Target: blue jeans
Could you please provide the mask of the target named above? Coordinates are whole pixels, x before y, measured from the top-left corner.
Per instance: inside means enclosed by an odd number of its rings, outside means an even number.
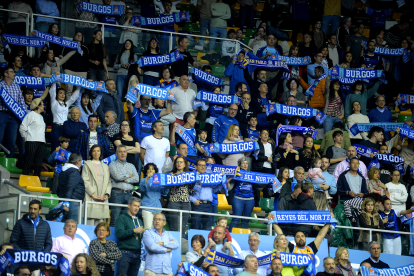
[[[117,262],[117,274],[121,274],[129,276],[137,276],[139,272],[139,270],[141,263],[141,256],[140,251],[121,250],[122,255],[121,259]]]
[[[123,87],[126,80],[127,82],[127,75],[117,75],[117,79],[116,83],[117,93],[122,99]]]
[[[131,193],[125,193],[118,190],[116,190],[112,189],[111,194],[111,196],[109,200],[110,203],[123,204],[128,204],[129,199],[132,197]],[[111,220],[110,225],[111,227],[115,227],[115,223],[121,212],[122,209],[122,211],[126,211],[129,209],[126,207],[110,206],[111,212]]]
[[[217,36],[221,38],[226,38],[227,33],[227,29],[225,28],[219,28],[211,27],[210,30],[210,48],[209,46],[210,51],[214,50],[216,41],[216,39],[212,39],[212,37],[217,37]],[[222,40],[220,40],[219,42],[220,48],[222,44]]]
[[[234,216],[245,216],[249,217],[251,214],[253,210],[255,203],[254,199],[248,200],[242,200],[235,197],[234,197],[232,201],[232,205],[233,213]],[[229,228],[230,233],[231,232],[233,227],[237,227],[238,224],[240,219],[236,218],[233,218]],[[242,227],[240,228],[247,229],[248,227],[248,219],[242,219]]]
[[[212,227],[211,220],[211,216],[196,214],[192,214],[191,217],[191,227],[192,229],[205,230],[211,230],[211,225]],[[192,204],[191,205],[191,210],[194,211],[200,212],[213,213],[213,206],[210,204],[204,204],[202,203],[198,205]]]
[[[323,16],[322,19],[322,31],[327,35],[328,35],[327,33],[329,25],[331,25],[330,33],[335,33],[339,26],[340,22],[340,17],[335,15],[329,15],[327,16]]]
[[[157,85],[159,78],[147,75],[144,74],[143,77],[143,83],[148,85],[155,86]]]
[[[207,33],[207,31],[210,27],[210,19],[201,19],[199,20],[200,26],[200,35],[201,35],[205,36]],[[204,46],[204,38],[200,38],[199,42],[201,46]]]
[[[334,124],[338,122],[342,122],[342,120],[336,117],[333,117],[328,115],[324,122],[323,123],[324,133],[328,133],[327,132],[332,130]]]
[[[243,30],[246,19],[247,17],[247,28],[252,29],[253,29],[254,23],[254,14],[255,14],[253,6],[249,6],[245,5],[244,7],[240,6],[240,29]]]
[[[89,68],[88,75],[88,79],[91,79],[95,81],[106,81],[106,73],[105,69],[99,69]]]
[[[36,29],[36,30],[41,32],[48,33],[48,30],[51,23],[47,22],[37,22],[35,23]]]
[[[19,120],[12,112],[8,113],[0,112],[0,143],[10,151],[10,153],[5,156],[9,158],[14,158],[14,151],[17,134],[19,126]],[[5,140],[4,144],[3,140]]]
[[[65,221],[69,219],[73,219],[74,220],[78,223],[82,223],[78,221],[79,205],[79,203],[72,202],[68,202],[70,203],[69,210],[64,216],[63,221]]]
[[[160,54],[168,54],[170,52],[169,45],[169,39],[165,40],[164,40],[161,38],[159,42]],[[177,37],[173,35],[172,48],[171,50],[175,49],[177,46]]]

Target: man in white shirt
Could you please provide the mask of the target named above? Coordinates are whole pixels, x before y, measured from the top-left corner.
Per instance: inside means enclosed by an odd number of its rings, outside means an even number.
[[[74,236],[77,230],[77,222],[71,219],[65,220],[65,225],[63,229],[65,234],[54,239],[53,240],[53,246],[51,252],[61,253],[64,257],[68,259],[70,266],[72,261],[77,254],[83,253],[87,253],[86,246],[84,242],[80,239]]]
[[[239,259],[243,259],[243,260],[249,255],[253,255],[257,257],[260,257],[266,255],[264,252],[259,250],[258,247],[260,243],[260,237],[258,233],[254,232],[250,234],[249,235],[248,242],[249,246],[249,250],[245,250],[241,252],[238,256]],[[257,269],[257,274],[262,275],[267,275],[267,272],[268,266],[259,266],[258,271]],[[243,272],[243,268],[236,268],[233,270],[233,274],[236,275],[242,272]]]
[[[342,58],[340,56],[340,47],[341,46],[337,45],[337,37],[335,34],[331,34],[329,39],[328,40],[328,46],[329,58],[332,60],[333,66],[340,64]]]
[[[144,166],[148,163],[154,163],[157,167],[160,171],[166,159],[169,156],[170,146],[169,140],[161,136],[164,132],[164,128],[163,123],[159,120],[152,122],[151,130],[153,134],[145,137],[142,141],[141,146],[141,150],[140,155],[141,161],[144,165]]]
[[[184,125],[183,117],[186,112],[194,112],[196,118],[198,110],[194,110],[193,105],[194,100],[196,97],[196,92],[189,88],[189,77],[186,75],[182,75],[179,80],[179,86],[171,89],[171,91],[175,98],[177,103],[172,105],[172,111],[176,118],[176,123],[179,123],[180,125]]]

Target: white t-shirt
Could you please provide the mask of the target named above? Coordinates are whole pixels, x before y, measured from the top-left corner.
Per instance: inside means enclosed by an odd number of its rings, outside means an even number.
[[[89,142],[89,146],[88,151],[89,153],[89,151],[92,147],[93,145],[98,144],[98,141],[97,132],[90,132]]]
[[[272,150],[271,146],[273,146],[269,143],[268,143],[264,144],[264,146],[265,156],[269,158],[270,157],[272,157]],[[264,168],[271,168],[271,163],[269,161],[265,161],[263,165]]]
[[[141,147],[142,148],[146,150],[144,157],[144,166],[148,163],[154,163],[157,167],[160,173],[166,158],[166,153],[170,151],[170,143],[167,138],[162,138],[160,139],[156,138],[152,135],[146,137],[142,140]]]

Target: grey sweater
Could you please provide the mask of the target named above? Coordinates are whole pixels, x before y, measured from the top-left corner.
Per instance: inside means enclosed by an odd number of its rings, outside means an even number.
[[[116,70],[118,70],[117,74],[120,75],[128,75],[128,69],[120,66],[123,64],[125,64],[129,63],[128,59],[130,54],[129,52],[123,52],[120,58],[119,63],[117,63],[118,59],[118,55],[116,61],[114,64],[113,68]],[[134,62],[138,61],[137,60],[137,56],[135,53],[134,58]]]
[[[210,6],[211,18],[210,27],[213,28],[227,28],[227,19],[231,19],[231,13],[229,5],[224,3],[212,3]]]

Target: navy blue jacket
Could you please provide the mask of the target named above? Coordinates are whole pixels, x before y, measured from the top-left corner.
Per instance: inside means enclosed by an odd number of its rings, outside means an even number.
[[[22,249],[44,251],[51,251],[53,245],[51,232],[49,224],[40,217],[38,225],[36,229],[36,236],[34,236],[34,226],[28,215],[23,215],[22,219],[18,220],[14,226],[10,239],[10,243],[12,244],[15,249]]]
[[[81,154],[83,160],[88,160],[88,156],[89,140],[90,133],[89,129],[79,134],[81,135],[78,135],[76,146],[74,152]],[[114,154],[115,152],[111,150],[110,149],[109,145],[111,144],[110,143],[108,139],[104,134],[100,133],[97,134],[98,144],[102,147],[103,151],[103,154],[105,158],[110,156]]]
[[[64,198],[80,200],[84,201],[85,195],[85,187],[84,182],[78,169],[71,167],[65,170],[63,168],[62,171],[59,175],[59,184],[57,193],[60,198]]]
[[[340,195],[341,200],[345,200],[353,198],[349,196],[348,192],[351,191],[351,190],[347,181],[345,174],[348,173],[348,170],[345,170],[339,177],[337,183],[337,194]],[[368,193],[368,191],[365,178],[364,177],[360,172],[357,172],[360,177],[362,178],[361,191],[364,195]]]
[[[63,127],[63,134],[69,137],[70,139],[69,145],[67,149],[67,150],[71,152],[75,152],[78,135],[82,134],[81,130],[85,131],[84,132],[88,130],[88,126],[84,123],[79,121],[80,122],[76,122],[72,120],[68,120],[64,122]]]
[[[101,123],[105,122],[105,113],[108,111],[113,111],[117,114],[116,123],[120,124],[122,120],[124,120],[125,115],[124,113],[124,109],[123,107],[124,105],[120,96],[115,92],[114,94],[107,93],[103,93],[102,97],[101,102],[97,110],[97,113]]]

